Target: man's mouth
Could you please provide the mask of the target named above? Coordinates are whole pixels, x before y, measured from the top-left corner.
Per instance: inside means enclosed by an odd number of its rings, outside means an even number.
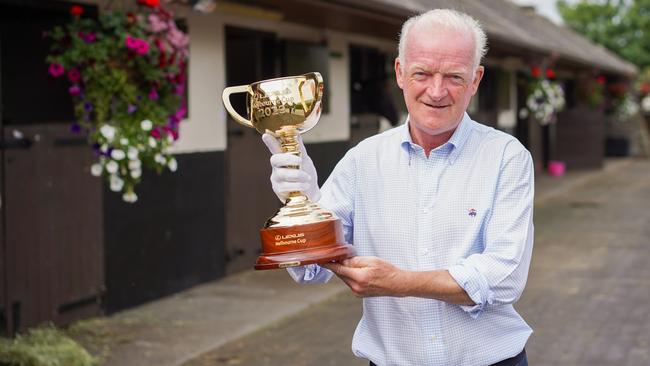
[[[423,102],[426,106],[435,109],[441,109],[451,106],[448,104],[444,104],[434,103],[434,104]]]

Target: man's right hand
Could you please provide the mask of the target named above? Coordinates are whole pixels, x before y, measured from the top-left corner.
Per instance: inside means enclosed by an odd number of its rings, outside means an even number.
[[[303,192],[311,201],[315,202],[319,200],[321,195],[318,183],[316,170],[312,161],[308,154],[300,136],[297,137],[299,144],[301,156],[297,156],[289,153],[283,153],[279,142],[276,138],[269,134],[265,133],[262,138],[272,155],[270,159],[272,169],[272,173],[270,178],[274,192],[283,203],[286,202],[289,192],[299,191]],[[298,165],[301,169],[288,168],[293,165],[294,166]]]

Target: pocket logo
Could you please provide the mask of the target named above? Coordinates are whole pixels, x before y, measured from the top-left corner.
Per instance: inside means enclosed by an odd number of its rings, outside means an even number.
[[[477,212],[474,208],[470,208],[468,211],[468,215],[471,217],[476,217],[477,213]]]

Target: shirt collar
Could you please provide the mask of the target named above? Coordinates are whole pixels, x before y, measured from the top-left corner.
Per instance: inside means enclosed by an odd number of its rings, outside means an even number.
[[[459,155],[469,136],[472,128],[472,121],[468,114],[464,112],[463,118],[450,138],[445,144],[441,145],[442,147],[451,145],[451,150],[448,157],[450,164],[453,164]],[[410,117],[407,117],[406,123],[403,125],[404,129],[403,129],[400,142],[402,147],[408,152],[413,142],[412,138],[409,131],[409,127]]]

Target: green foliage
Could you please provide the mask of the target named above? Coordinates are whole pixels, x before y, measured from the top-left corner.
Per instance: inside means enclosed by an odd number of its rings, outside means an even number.
[[[558,9],[566,25],[595,42],[604,46],[640,68],[650,66],[650,0],[634,0],[630,1],[620,0],[593,1],[584,0],[574,3],[569,3],[565,0],[560,0],[557,4]]]
[[[186,114],[185,89],[189,37],[176,26],[171,13],[156,5],[142,7],[142,12],[136,14],[117,11],[103,11],[97,19],[85,18],[75,12],[70,23],[53,29],[49,34],[52,40],[51,51],[47,59],[50,74],[54,77],[66,76],[70,84],[69,92],[74,101],[76,121],[72,126],[76,131],[86,133],[98,157],[97,163],[91,167],[91,174],[98,176],[102,175],[109,181],[111,190],[123,192],[123,200],[134,203],[137,199],[134,189],[141,179],[143,166],[160,173],[165,169],[176,171],[176,161],[167,151],[178,137],[179,124]]]
[[[84,348],[55,328],[51,326],[30,329],[26,334],[16,336],[14,340],[0,338],[0,365],[5,366],[91,366],[97,364],[97,360],[88,353]]]

